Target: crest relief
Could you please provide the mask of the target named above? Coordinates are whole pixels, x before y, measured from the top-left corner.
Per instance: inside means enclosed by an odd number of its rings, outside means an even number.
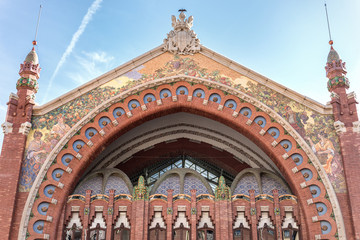
[[[169,32],[166,39],[164,39],[164,46],[163,50],[168,51],[174,54],[185,55],[192,55],[200,51],[200,41],[195,33],[191,28],[193,24],[193,17],[191,16],[186,19],[185,10],[181,8],[178,20],[173,14],[172,19],[172,26],[174,29]]]

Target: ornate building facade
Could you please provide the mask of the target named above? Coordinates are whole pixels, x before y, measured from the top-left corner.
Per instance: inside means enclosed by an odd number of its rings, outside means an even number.
[[[357,115],[355,94],[347,92],[349,84],[344,63],[332,46],[325,66],[331,100],[330,105],[322,105],[280,85],[243,66],[236,63],[201,45],[192,28],[193,18],[181,12],[178,18],[172,17],[172,30],[160,46],[42,106],[35,106],[34,101],[40,75],[39,60],[34,47],[21,65],[17,85],[18,94],[10,94],[6,119],[2,126],[5,135],[0,160],[1,223],[0,232],[4,239],[137,239],[166,240],[259,239],[360,239],[360,209],[357,205],[360,199],[360,176],[357,172],[360,166],[360,123]]]

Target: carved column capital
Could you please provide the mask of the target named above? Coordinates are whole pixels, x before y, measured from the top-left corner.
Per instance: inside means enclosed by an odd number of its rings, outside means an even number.
[[[1,125],[3,129],[3,132],[5,135],[9,133],[12,133],[13,127],[13,123],[7,122],[5,122]]]
[[[336,121],[335,123],[334,121],[335,132],[336,130],[337,134],[340,134],[346,132],[346,128],[344,123],[340,121]]]
[[[31,129],[32,124],[29,122],[24,122],[26,123],[22,123],[19,129],[19,133],[21,133],[27,136],[29,133]]]

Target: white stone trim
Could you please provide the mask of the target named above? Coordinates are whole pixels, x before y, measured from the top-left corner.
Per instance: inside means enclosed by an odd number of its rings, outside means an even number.
[[[20,133],[27,136],[29,133],[31,129],[32,124],[29,122],[24,122],[26,123],[22,123],[19,129],[19,133]]]
[[[355,121],[357,122],[353,122],[353,132],[356,133],[360,133],[360,121]]]
[[[77,153],[76,158],[79,160],[81,160],[82,156],[80,153]]]
[[[79,212],[80,210],[80,206],[71,206],[71,211],[74,212]]]
[[[53,217],[51,216],[47,216],[46,221],[48,222],[52,222],[53,221]]]
[[[337,134],[345,133],[346,132],[346,128],[344,123],[340,121],[336,121],[335,123],[334,121],[334,126]]]
[[[119,206],[118,211],[122,211],[126,212],[127,210],[127,206]]]
[[[5,122],[1,125],[3,129],[3,134],[5,135],[9,133],[12,133],[13,129],[13,123],[7,122],[7,121]]]
[[[19,99],[18,95],[14,93],[10,93],[9,98],[9,102],[11,99],[18,100]]]
[[[88,146],[91,147],[93,146],[93,143],[90,139],[87,143]]]
[[[95,212],[103,212],[104,208],[103,206],[95,206]]]
[[[103,136],[105,135],[105,133],[104,129],[101,129],[99,132],[100,135]]]
[[[347,97],[348,99],[353,98],[356,100],[357,98],[356,94],[353,90],[353,92],[349,92],[351,93],[347,94]]]
[[[116,126],[119,124],[117,120],[115,118],[112,122],[113,125]]]
[[[284,211],[287,212],[293,212],[293,206],[284,206]]]

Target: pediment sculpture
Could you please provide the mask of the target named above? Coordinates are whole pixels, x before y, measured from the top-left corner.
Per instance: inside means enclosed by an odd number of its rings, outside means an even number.
[[[172,19],[172,26],[174,29],[167,34],[167,38],[164,41],[164,46],[163,50],[168,51],[175,54],[184,55],[192,55],[200,51],[200,41],[195,33],[191,28],[193,24],[193,17],[191,16],[186,19],[186,15],[184,13],[185,10],[180,10],[179,19],[177,19],[173,14]]]

